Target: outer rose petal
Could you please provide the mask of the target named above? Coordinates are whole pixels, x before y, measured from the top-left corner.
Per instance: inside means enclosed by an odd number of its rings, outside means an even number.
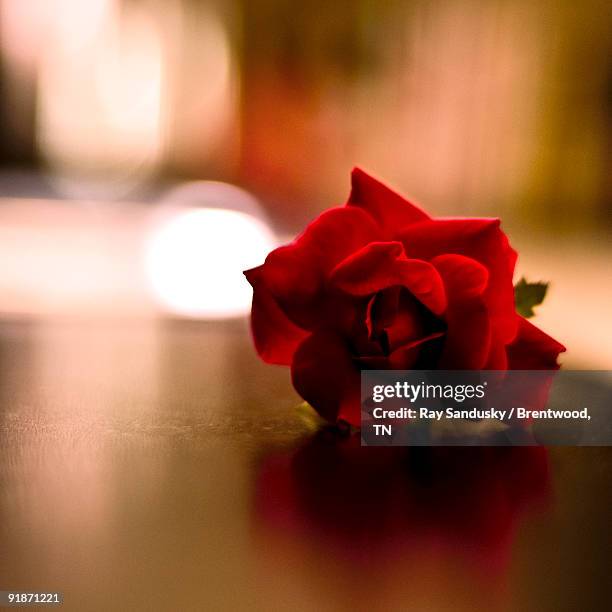
[[[512,282],[516,253],[509,245],[507,238],[499,227],[499,219],[439,219],[415,224],[405,229],[400,236],[408,256],[429,260],[439,255],[452,253],[464,255],[472,258],[484,265],[489,271],[488,285],[483,297],[489,311],[495,336],[505,345],[516,336],[517,325],[514,301],[514,290]]]
[[[351,177],[352,188],[347,205],[351,207],[359,207],[369,212],[383,230],[387,237],[394,237],[399,229],[416,222],[428,220],[429,216],[423,211],[377,180],[358,168],[354,168]]]
[[[519,330],[516,339],[507,347],[508,369],[543,370],[551,369],[555,370],[559,368],[557,361],[558,354],[567,350],[564,346],[523,318],[517,315]]]
[[[468,257],[450,254],[437,256],[432,259],[432,264],[436,266],[444,282],[448,300],[448,306],[446,315],[447,329],[444,346],[438,367],[442,369],[479,369],[484,366],[490,349],[492,336],[488,310],[482,298],[487,286],[488,272],[483,265]]]
[[[281,308],[290,319],[299,326],[310,329],[316,326],[320,295],[328,272],[340,261],[348,255],[373,240],[379,239],[380,231],[367,213],[357,208],[344,207],[332,209],[323,213],[309,225],[303,233],[292,244],[276,249],[269,254],[260,272],[262,280]]]
[[[303,399],[315,408],[320,415],[332,422],[342,419],[355,426],[360,425],[360,370],[355,366],[346,346],[339,336],[325,331],[317,331],[305,339],[298,348],[294,356],[291,372],[293,385]]]
[[[406,258],[401,242],[373,242],[350,255],[336,266],[330,274],[330,283],[345,292],[357,296],[365,296],[393,286],[404,286],[419,300],[435,314],[440,314],[446,309],[446,298],[442,281],[434,266],[424,261]]]
[[[254,288],[251,315],[251,328],[255,346],[260,357],[267,363],[283,365],[290,365],[295,351],[299,344],[308,334],[289,320],[278,305],[270,292],[263,283],[257,281],[262,266],[245,272],[245,276]]]

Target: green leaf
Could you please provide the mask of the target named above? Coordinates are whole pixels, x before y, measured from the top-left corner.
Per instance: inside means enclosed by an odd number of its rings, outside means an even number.
[[[541,304],[545,297],[548,289],[549,283],[542,282],[528,283],[524,277],[514,286],[515,302],[517,313],[526,318],[534,317],[533,308]]]

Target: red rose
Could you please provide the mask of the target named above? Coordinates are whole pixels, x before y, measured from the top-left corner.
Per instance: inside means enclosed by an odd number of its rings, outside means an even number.
[[[293,243],[270,252],[262,266],[244,272],[254,289],[251,322],[255,346],[263,361],[291,366],[293,385],[303,398],[329,421],[343,420],[358,427],[360,419],[360,369],[557,369],[557,356],[565,348],[516,313],[512,278],[517,254],[510,246],[498,219],[432,219],[426,213],[359,169],[352,172],[352,189],[347,205],[323,212]]]

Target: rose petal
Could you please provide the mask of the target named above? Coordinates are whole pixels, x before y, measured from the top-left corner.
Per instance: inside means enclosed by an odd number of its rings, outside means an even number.
[[[348,202],[348,207],[359,207],[367,211],[378,223],[388,237],[394,237],[398,230],[408,225],[429,219],[428,215],[418,207],[408,201],[385,185],[358,168],[354,168],[351,177],[352,188]]]
[[[487,286],[489,275],[487,268],[477,261],[472,258],[456,254],[447,254],[434,257],[431,261],[432,265],[439,271],[444,280],[444,284],[448,295],[452,294],[455,299],[461,299],[478,296],[482,295]]]
[[[420,301],[435,314],[443,313],[447,304],[443,284],[435,267],[425,261],[407,258],[400,242],[372,242],[349,256],[337,265],[332,271],[329,277],[330,284],[351,295],[364,296],[375,293],[393,286],[404,286]]]
[[[247,279],[254,288],[251,315],[251,329],[256,349],[260,357],[267,363],[283,365],[290,365],[296,348],[308,333],[291,322],[279,307],[270,291],[258,279],[261,267],[244,272]]]
[[[430,332],[433,331],[428,324],[429,320],[433,318],[413,295],[404,290],[400,294],[398,308],[396,315],[391,325],[387,326],[386,333],[390,351],[394,351],[398,347],[422,338]]]
[[[518,322],[518,334],[514,341],[507,347],[508,363],[508,369],[543,370],[551,369],[555,370],[559,368],[557,361],[558,355],[566,350],[564,346],[545,333],[525,319],[517,316]]]
[[[392,325],[397,313],[399,302],[401,288],[397,286],[377,293],[369,299],[366,310],[366,326],[368,334],[368,340],[372,341],[378,338],[386,328]]]
[[[332,209],[325,212],[308,226],[302,235],[297,238],[292,244],[276,249],[269,254],[261,270],[262,281],[274,297],[281,308],[292,321],[303,328],[312,329],[317,323],[317,316],[326,275],[340,261],[367,243],[378,239],[380,232],[369,215],[360,209],[344,207]]]
[[[445,255],[433,258],[432,261],[436,266],[445,286],[448,302],[446,313],[447,330],[444,345],[438,366],[441,369],[481,369],[484,365],[489,352],[491,341],[491,326],[488,310],[480,293],[486,278],[481,265],[467,257]],[[466,283],[461,283],[463,275]]]
[[[439,369],[482,369],[489,353],[491,338],[491,325],[487,309],[481,298],[475,297],[456,302],[449,302],[446,318],[447,324],[446,338],[440,361],[438,365]]]
[[[434,332],[426,336],[405,344],[392,351],[388,356],[380,355],[371,355],[359,357],[357,362],[371,369],[379,369],[383,370],[390,369],[412,369],[417,363],[421,357],[422,349],[431,342],[445,336],[444,332]]]
[[[325,331],[317,331],[306,338],[300,345],[295,353],[291,369],[293,385],[302,398],[315,408],[320,415],[332,422],[341,419],[355,426],[360,425],[360,371],[355,365],[347,348],[342,339],[335,334]]]
[[[418,223],[404,229],[400,236],[404,246],[407,256],[431,260],[436,256],[448,254],[460,254],[474,259],[486,267],[489,273],[488,284],[483,296],[489,312],[495,336],[505,345],[516,336],[517,326],[514,303],[514,290],[512,282],[516,253],[509,245],[507,238],[501,230],[497,219],[440,219]]]
[[[483,369],[488,370],[507,370],[508,368],[507,346],[498,341],[492,341],[488,357]]]

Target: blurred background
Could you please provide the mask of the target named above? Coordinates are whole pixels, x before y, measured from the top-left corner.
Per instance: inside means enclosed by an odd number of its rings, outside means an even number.
[[[534,322],[569,347],[562,359],[567,368],[612,369],[612,240],[612,14],[607,0],[302,0],[0,0],[0,589],[64,590],[67,610],[164,609],[405,610],[408,602],[422,610],[608,610],[610,449],[439,449],[441,454],[423,449],[364,449],[328,436],[311,414],[299,413],[288,370],[264,365],[255,355],[247,327],[251,293],[241,271],[261,263],[269,250],[295,236],[319,212],[348,198],[350,169],[357,164],[437,215],[499,216],[520,256],[517,275],[552,283]]]
[[[218,0],[1,0],[0,19],[0,315],[53,315],[155,317],[161,313],[203,318],[245,315],[250,294],[239,271],[262,260],[267,250],[296,233],[321,210],[346,200],[349,170],[357,164],[392,185],[436,215],[499,215],[520,253],[519,271],[532,280],[551,280],[551,290],[539,323],[569,346],[566,363],[578,367],[612,367],[608,312],[612,299],[609,269],[612,216],[612,49],[610,5],[604,0],[530,2],[526,0],[369,1],[310,2]]]

